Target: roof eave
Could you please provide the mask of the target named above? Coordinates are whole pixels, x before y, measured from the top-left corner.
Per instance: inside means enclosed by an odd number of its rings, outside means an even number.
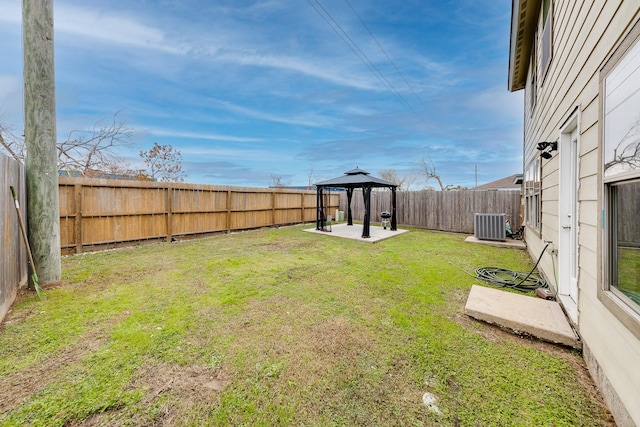
[[[508,89],[512,92],[520,90],[524,88],[526,83],[527,73],[529,67],[531,52],[537,21],[539,15],[541,4],[541,0],[512,0],[511,28],[510,37],[509,65],[508,82]]]

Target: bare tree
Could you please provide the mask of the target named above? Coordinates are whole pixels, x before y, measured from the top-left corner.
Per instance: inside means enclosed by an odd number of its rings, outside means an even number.
[[[68,135],[66,140],[56,144],[58,155],[58,169],[68,174],[78,174],[89,177],[101,174],[123,176],[133,176],[134,172],[129,169],[127,163],[115,152],[119,147],[131,148],[134,144],[130,141],[136,132],[118,118],[118,111],[113,116],[111,123],[103,124],[101,120],[97,122],[88,130],[72,130]],[[27,155],[24,137],[18,135],[6,126],[0,125],[0,148],[14,158],[23,162]]]
[[[415,190],[415,185],[417,180],[418,180],[420,173],[415,171],[417,170],[411,170],[405,177],[405,181],[404,188],[402,188],[406,191]]]
[[[436,180],[439,186],[441,191],[446,191],[452,189],[452,185],[444,185],[440,177],[436,171],[435,165],[433,163],[431,159],[427,156],[425,158],[424,154],[420,161],[420,165],[427,182],[432,179]]]
[[[404,186],[406,181],[406,177],[402,177],[393,169],[386,169],[379,172],[379,176],[383,179],[394,184],[398,186],[398,190],[405,190]]]
[[[287,186],[288,184],[284,182],[282,177],[277,175],[271,174],[272,186],[278,188],[282,188]]]
[[[58,154],[58,169],[70,173],[76,172],[89,177],[104,173],[120,175],[127,174],[128,166],[116,152],[118,148],[130,148],[134,145],[131,140],[136,131],[118,119],[118,111],[113,116],[111,123],[105,124],[100,121],[95,123],[91,129],[86,131],[72,130],[66,140],[57,144]]]
[[[153,147],[147,151],[140,151],[140,155],[147,167],[147,171],[141,171],[135,178],[141,180],[147,179],[163,182],[184,182],[184,173],[182,170],[182,157],[181,152],[168,145],[160,145],[155,141]]]
[[[640,169],[640,120],[637,120],[631,125],[629,129],[614,148],[613,157],[610,161],[606,162],[604,166],[605,171],[616,165],[625,165],[629,167],[629,169]]]
[[[26,149],[24,138],[17,135],[10,129],[6,126],[0,124],[0,148],[13,158],[19,161],[24,161]]]
[[[309,190],[313,189],[313,184],[317,179],[315,172],[315,165],[311,164],[310,168],[307,174],[307,178],[308,182],[307,185],[307,189]]]

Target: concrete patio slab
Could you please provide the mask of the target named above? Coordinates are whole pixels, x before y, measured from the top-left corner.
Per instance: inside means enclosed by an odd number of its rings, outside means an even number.
[[[321,231],[314,228],[310,229],[305,229],[302,231],[319,234],[328,236],[344,238],[355,240],[367,243],[373,243],[401,235],[409,231],[410,230],[401,230],[391,231],[389,228],[385,229],[383,227],[371,225],[370,228],[370,238],[362,238],[362,232],[363,228],[362,224],[355,224],[350,226],[345,223],[331,225],[331,231]]]
[[[473,284],[465,308],[465,314],[476,319],[500,326],[517,333],[525,333],[545,341],[563,345],[581,350],[581,342],[571,326],[558,302],[543,299],[476,285]]]
[[[510,239],[508,238],[504,241],[497,241],[477,239],[475,236],[468,236],[465,240],[465,242],[472,243],[481,244],[499,247],[511,248],[526,249],[526,243],[522,240]]]

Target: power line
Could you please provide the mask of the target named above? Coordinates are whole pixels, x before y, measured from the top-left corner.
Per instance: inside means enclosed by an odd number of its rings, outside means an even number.
[[[320,2],[320,0],[315,1],[322,10],[324,14],[313,4],[312,0],[307,0],[308,2],[320,16],[367,67],[370,71],[398,97],[403,104],[428,126],[423,117],[418,114],[415,110],[398,91],[394,86],[375,65],[362,50],[333,17]]]
[[[419,102],[426,108],[427,107],[414,89],[410,82],[406,78],[386,51],[361,17],[352,5],[349,0],[344,0],[350,8],[375,42],[379,48],[384,54],[388,60],[393,66],[398,73],[414,95]]]
[[[316,0],[318,4],[323,10],[325,12],[326,16],[312,3],[312,0],[307,0],[308,2],[314,9],[318,14],[329,26],[344,42],[352,51],[367,67],[373,73],[384,83],[381,78],[379,72],[376,68],[372,68],[371,63],[364,59],[362,55],[364,55],[362,52],[353,41],[340,26],[331,16],[321,4]],[[328,15],[332,21],[331,23],[327,17]],[[347,39],[351,40],[351,44]]]

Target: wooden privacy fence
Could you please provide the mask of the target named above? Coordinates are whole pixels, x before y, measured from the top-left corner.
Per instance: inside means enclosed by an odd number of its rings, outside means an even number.
[[[312,191],[277,188],[266,189],[187,184],[59,177],[61,250],[63,254],[80,253],[88,249],[97,250],[149,240],[163,240],[170,241],[175,238],[200,237],[216,233],[316,221],[316,192]],[[339,194],[330,194],[325,201],[332,209],[339,209]]]
[[[397,202],[397,224],[402,225],[444,231],[466,233],[472,234],[474,230],[474,213],[505,213],[511,227],[515,231],[521,224],[521,202],[520,191],[500,191],[496,190],[476,191],[467,190],[449,191],[400,191],[396,192]],[[371,198],[371,216],[372,222],[379,222],[381,211],[391,211],[391,191],[372,191]],[[353,219],[362,220],[364,216],[364,203],[361,191],[354,191],[352,202]],[[346,212],[347,201],[346,194],[341,194],[340,206]]]
[[[23,218],[26,218],[25,175],[24,165],[0,152],[0,240],[1,244],[0,269],[0,321],[3,319],[16,297],[18,288],[26,284],[28,275],[28,268],[26,248],[23,241],[13,199],[10,190],[10,186],[14,187],[18,195]]]
[[[640,248],[640,224],[637,220],[640,210],[640,182],[632,184],[617,186],[615,190],[617,192],[616,199],[625,201],[622,203],[618,203],[616,208],[617,212],[616,231],[618,245],[628,247]]]

